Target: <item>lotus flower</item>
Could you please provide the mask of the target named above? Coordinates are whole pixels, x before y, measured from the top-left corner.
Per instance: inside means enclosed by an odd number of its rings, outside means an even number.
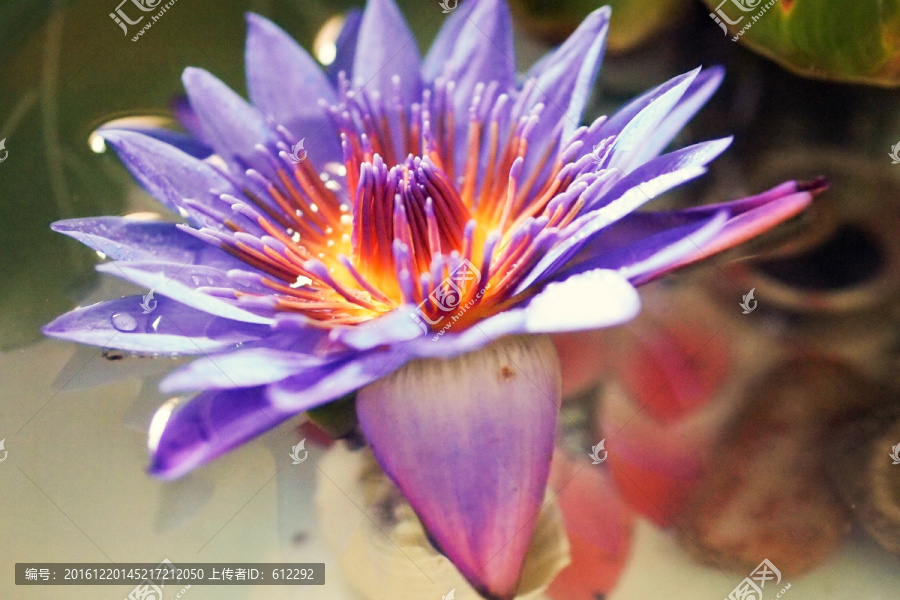
[[[789,182],[749,199],[673,212],[634,212],[653,198],[704,173],[706,165],[729,146],[729,137],[661,154],[675,135],[716,89],[724,74],[717,68],[690,71],[646,93],[612,116],[579,126],[603,53],[610,10],[595,10],[562,46],[517,78],[509,11],[503,0],[469,0],[450,15],[423,61],[414,38],[392,0],[370,0],[361,17],[350,19],[339,39],[337,59],[328,75],[283,31],[260,16],[250,15],[246,59],[249,103],[203,69],[188,68],[182,76],[189,104],[179,112],[194,139],[164,131],[101,130],[101,134],[144,188],[181,219],[180,223],[107,217],[66,220],[52,226],[113,259],[97,268],[157,293],[157,309],[143,315],[140,294],[75,309],[44,327],[46,335],[138,353],[201,356],[163,379],[162,391],[199,394],[156,415],[151,440],[151,474],[174,479],[291,417],[358,391],[355,407],[361,431],[385,471],[405,494],[439,548],[485,598],[512,598],[548,480],[560,395],[559,361],[547,334],[607,327],[630,320],[640,309],[635,286],[725,248],[799,213],[823,185]],[[295,164],[290,149],[304,139],[307,159]]]

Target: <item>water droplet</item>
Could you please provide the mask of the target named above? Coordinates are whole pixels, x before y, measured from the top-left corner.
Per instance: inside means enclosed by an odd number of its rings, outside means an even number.
[[[111,323],[114,328],[122,332],[131,332],[137,330],[137,321],[135,317],[129,313],[117,313],[111,316]]]
[[[108,256],[104,253],[98,250],[97,249],[96,253],[101,260],[105,260],[107,257]]]
[[[318,206],[314,203],[310,203],[310,210],[314,213],[320,212]]]
[[[199,285],[200,281],[200,279],[198,276],[194,275],[192,276],[191,277],[193,282],[195,286]]]
[[[290,284],[290,287],[295,289],[311,284],[312,280],[310,278],[300,275],[293,284]]]
[[[151,326],[153,328],[154,332],[157,332],[162,317],[158,316],[153,322]]]

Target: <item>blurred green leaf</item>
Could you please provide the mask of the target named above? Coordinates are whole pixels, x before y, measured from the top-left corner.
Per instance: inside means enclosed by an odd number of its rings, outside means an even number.
[[[890,86],[900,85],[900,0],[778,0],[768,9],[766,0],[705,0],[706,4],[728,23],[729,35],[732,40],[738,40],[795,72],[808,77]]]
[[[611,27],[608,36],[608,48],[612,51],[624,51],[636,46],[663,28],[676,23],[685,7],[689,5],[691,0],[509,0],[519,23],[524,26],[533,34],[551,43],[560,43],[573,31],[590,12],[605,5],[610,5],[612,9]]]

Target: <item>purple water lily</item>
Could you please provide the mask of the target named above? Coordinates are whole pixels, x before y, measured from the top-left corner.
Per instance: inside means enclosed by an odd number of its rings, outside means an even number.
[[[152,447],[151,473],[168,479],[179,476],[295,415],[355,392],[359,428],[383,467],[408,498],[436,543],[485,598],[512,598],[547,482],[560,397],[558,359],[545,334],[618,325],[636,315],[640,302],[634,286],[735,244],[800,212],[822,185],[790,182],[745,200],[672,212],[634,212],[649,200],[698,176],[731,143],[728,137],[661,154],[673,137],[714,92],[724,75],[719,68],[690,71],[646,93],[612,116],[579,126],[602,56],[610,10],[594,11],[565,44],[517,78],[510,15],[503,0],[468,0],[450,15],[425,59],[392,0],[370,0],[362,16],[350,17],[339,39],[337,59],[328,74],[282,30],[260,16],[250,15],[246,59],[250,104],[206,71],[190,68],[182,76],[189,103],[178,111],[191,137],[164,131],[105,129],[100,133],[146,190],[184,220],[179,223],[112,217],[73,219],[52,225],[112,259],[97,268],[156,292],[157,306],[149,312],[140,294],[75,309],[44,327],[49,336],[138,353],[203,356],[171,373],[162,383],[163,392],[201,392],[173,410]],[[303,160],[291,151],[304,139]]]

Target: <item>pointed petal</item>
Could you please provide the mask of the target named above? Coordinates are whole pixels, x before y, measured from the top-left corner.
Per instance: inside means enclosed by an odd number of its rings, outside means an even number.
[[[798,214],[812,202],[814,196],[819,190],[805,191],[796,191],[792,193],[786,193],[763,204],[756,204],[758,197],[769,197],[773,191],[784,187],[780,186],[763,194],[740,201],[735,201],[731,207],[733,214],[720,233],[705,245],[683,258],[676,264],[670,266],[668,270],[679,268],[735,246],[756,236],[782,222]],[[729,203],[699,207],[708,211],[729,208]],[[694,210],[691,214],[703,214],[702,212]]]
[[[162,127],[147,126],[139,124],[132,125],[125,119],[117,119],[108,126],[98,128],[95,132],[101,135],[107,129],[125,131],[129,131],[147,136],[174,147],[183,152],[195,158],[202,160],[210,156],[213,152],[212,148],[195,137],[176,131]]]
[[[563,281],[549,284],[523,309],[527,331],[534,333],[555,333],[602,328],[617,325],[633,319],[640,311],[640,299],[636,290],[623,276],[614,271],[598,269],[578,274]]]
[[[409,360],[409,355],[396,349],[388,348],[357,354],[316,367],[311,368],[298,375],[287,378],[269,387],[268,394],[274,405],[287,410],[307,410],[347,394],[391,373]]]
[[[702,69],[698,68],[694,70],[675,77],[637,97],[610,117],[598,130],[595,142],[613,135],[619,135],[634,118],[654,102],[672,90],[683,86],[685,91],[679,94],[679,100],[686,91]]]
[[[547,59],[542,60],[529,71],[526,78],[535,82],[535,88],[527,105],[531,106],[542,101],[546,106],[539,125],[549,132],[555,129],[558,122],[563,121],[563,139],[567,139],[580,124],[584,108],[589,98],[602,60],[609,23],[610,8],[606,6],[590,13],[568,40]]]
[[[173,263],[203,265],[223,270],[236,269],[246,269],[247,265],[218,248],[180,230],[174,223],[137,220],[125,217],[89,217],[54,222],[51,226],[53,230],[69,236],[114,260],[135,261],[147,260]]]
[[[393,77],[400,76],[400,98],[406,105],[419,100],[421,95],[420,58],[417,43],[402,14],[393,0],[369,0],[366,6],[360,27],[352,75],[354,84],[366,87],[367,91],[380,91],[382,98],[393,98],[394,93]]]
[[[157,412],[151,424],[148,443],[151,453],[150,474],[165,479],[175,479],[254,437],[276,426],[294,414],[280,411],[270,405],[265,395],[265,387],[253,387],[230,390],[205,392],[178,406],[166,404]]]
[[[456,32],[456,21],[448,23],[450,33],[459,33],[453,42],[452,50],[443,65],[441,74],[456,82],[454,104],[458,115],[465,115],[473,96],[473,90],[478,83],[486,84],[497,81],[499,93],[509,92],[515,86],[516,64],[512,32],[512,20],[505,0],[478,0],[468,13],[464,13],[462,23]]]
[[[189,307],[164,297],[157,297],[155,309],[146,314],[142,308],[144,296],[135,295],[78,308],[61,316],[42,328],[45,335],[85,344],[119,349],[131,352],[146,353],[197,354],[224,349],[240,343],[257,340],[267,335],[269,328],[222,319]]]
[[[428,51],[422,65],[422,74],[425,82],[431,83],[444,72],[445,63],[449,61],[454,49],[461,37],[461,34],[478,2],[463,1],[446,18]]]
[[[274,323],[273,319],[255,314],[238,307],[230,301],[210,295],[200,290],[190,282],[179,281],[179,277],[183,278],[190,277],[194,273],[198,278],[213,279],[212,287],[228,287],[234,284],[223,272],[207,267],[192,265],[184,266],[171,263],[113,262],[98,265],[97,270],[119,277],[145,288],[194,308],[220,317],[248,323],[269,324]]]
[[[609,162],[610,167],[620,168],[624,173],[629,173],[641,164],[638,160],[641,155],[645,141],[652,138],[653,134],[670,114],[674,108],[682,98],[700,71],[699,68],[675,79],[673,85],[651,101],[638,112],[622,129],[614,141]]]
[[[603,235],[597,236],[582,250],[582,258],[556,276],[561,278],[576,273],[595,268],[621,269],[621,273],[636,285],[642,285],[666,273],[737,245],[794,216],[804,209],[820,189],[816,182],[806,185],[788,182],[761,194],[736,201],[697,207],[680,211],[633,213],[603,231]]]
[[[734,138],[728,137],[721,139],[695,144],[652,159],[633,170],[613,185],[609,190],[588,199],[581,214],[583,214],[609,204],[618,199],[634,188],[639,188],[650,199],[654,198],[685,181],[680,178],[663,177],[689,168],[705,166],[722,154],[730,145]],[[668,187],[660,187],[658,182],[666,182]]]
[[[336,47],[336,58],[328,68],[328,77],[333,84],[337,83],[339,73],[343,70],[349,78],[352,73],[360,27],[362,20],[362,11],[358,9],[352,9],[346,14],[343,26],[335,43]]]
[[[403,306],[386,315],[358,325],[333,329],[331,339],[360,350],[367,350],[382,345],[406,341],[421,337],[425,334],[416,321],[417,313],[413,306]]]
[[[103,130],[101,135],[113,147],[124,164],[148,192],[163,204],[180,216],[188,215],[194,222],[207,227],[219,228],[222,224],[193,209],[183,200],[192,199],[207,204],[212,203],[215,197],[224,193],[235,195],[239,193],[230,183],[209,165],[165,143],[138,133],[122,130]]]
[[[164,393],[190,391],[200,391],[206,389],[228,389],[242,387],[253,387],[276,382],[296,374],[327,364],[330,360],[296,352],[265,348],[252,348],[219,356],[203,358],[190,363],[168,375],[160,384],[160,388]]]
[[[647,139],[643,143],[641,149],[635,156],[634,160],[635,164],[642,164],[659,155],[718,89],[724,77],[724,69],[717,66],[700,72],[685,92],[682,98]]]
[[[653,178],[635,187],[626,188],[623,194],[620,187],[615,194],[611,193],[604,195],[603,206],[577,218],[565,231],[566,238],[548,252],[517,287],[516,294],[538,281],[551,276],[571,260],[593,239],[607,228],[628,215],[660,194],[697,177],[706,172],[705,166],[691,165],[674,171],[660,174],[649,173]]]
[[[581,252],[586,258],[561,272],[555,278],[566,278],[575,274],[599,268],[618,270],[620,274],[635,285],[641,285],[669,271],[673,265],[696,253],[721,233],[728,220],[728,211],[722,210],[709,216],[697,216],[685,222],[669,213],[634,213],[607,229]]]
[[[559,363],[549,337],[505,337],[489,348],[451,360],[420,361],[359,391],[357,398],[357,411],[361,427],[382,468],[397,484],[415,510],[439,548],[484,597],[510,600],[516,593],[522,565],[546,488],[560,399]]]
[[[252,102],[276,123],[285,126],[293,135],[306,140],[306,148],[312,158],[320,164],[340,158],[340,151],[337,135],[326,112],[319,106],[319,99],[331,104],[336,103],[337,97],[332,85],[317,62],[285,32],[273,23],[258,15],[247,13],[248,34],[245,58],[247,75],[248,94]]]
[[[183,72],[182,80],[192,107],[202,128],[206,140],[220,156],[228,160],[238,157],[246,159],[252,156],[255,144],[269,144],[275,141],[271,123],[267,121],[261,111],[248,103],[224,83],[203,69],[189,68]]]

